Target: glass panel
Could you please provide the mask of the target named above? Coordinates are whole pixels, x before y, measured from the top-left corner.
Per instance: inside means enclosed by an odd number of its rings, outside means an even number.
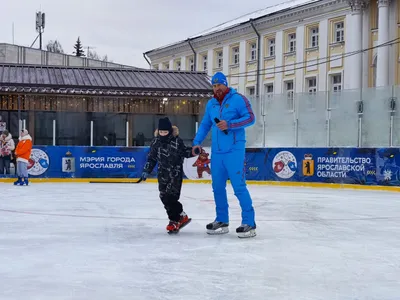
[[[56,127],[56,145],[77,146],[90,146],[90,122],[89,113],[67,112],[57,112],[56,115],[57,124]]]
[[[246,147],[263,147],[263,127],[262,104],[262,100],[263,98],[253,96],[249,96],[248,99],[250,101],[254,115],[255,115],[255,124],[251,126],[246,128]]]
[[[56,120],[56,112],[35,112],[35,130],[34,128],[35,145],[53,145],[53,120]],[[56,127],[57,129],[57,124]]]
[[[340,146],[348,147],[350,146],[357,147],[358,143],[358,117],[357,110],[360,97],[360,90],[341,90],[343,91],[329,93],[328,105],[329,109],[329,146],[334,147],[342,147]]]
[[[93,126],[94,137],[93,142],[94,146],[126,146],[126,124],[127,118],[126,114],[110,113],[92,113],[92,119],[94,123]]]
[[[147,115],[134,115],[133,118],[132,130],[133,134],[132,134],[134,141],[134,146],[138,146],[138,142],[140,147],[143,144],[142,141],[144,138],[144,145],[146,146],[150,145],[152,138],[153,140],[155,127],[154,126],[154,120],[155,116],[153,115],[149,115],[145,114]]]
[[[265,99],[265,135],[266,147],[291,147],[295,146],[295,116],[293,111],[287,104],[287,95],[274,95]]]
[[[312,93],[296,94],[298,123],[298,147],[325,147],[327,143],[326,122],[327,124],[326,109],[326,93],[323,92],[319,93]]]
[[[382,88],[374,88],[364,89],[362,94],[364,102],[364,112],[362,122],[362,147],[382,147],[389,146],[390,138],[390,113],[389,109],[390,99],[392,96],[392,87],[384,87]]]
[[[395,100],[395,110],[393,114],[393,146],[395,146],[399,147],[400,145],[400,87],[398,86],[394,88]]]

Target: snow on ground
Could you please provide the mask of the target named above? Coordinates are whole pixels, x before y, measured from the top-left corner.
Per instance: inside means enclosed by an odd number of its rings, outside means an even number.
[[[240,223],[240,209],[230,186],[228,186],[231,219],[230,234],[212,237],[205,233],[205,225],[215,217],[211,185],[185,183],[181,197],[186,211],[194,220],[176,236],[169,236],[165,230],[167,221],[155,183],[123,184],[34,183],[28,187],[17,187],[3,183],[0,187],[2,194],[0,201],[0,299],[15,300],[94,299],[98,300],[141,299],[219,299],[223,300],[272,299],[308,299],[398,299],[400,284],[400,194],[389,192],[255,186],[249,186],[254,202],[258,226],[257,237],[250,239],[238,239],[234,230]]]

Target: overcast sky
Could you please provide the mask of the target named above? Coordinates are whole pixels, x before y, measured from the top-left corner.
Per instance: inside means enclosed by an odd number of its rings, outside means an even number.
[[[0,5],[2,12],[0,23],[0,42],[12,43],[12,25],[14,21],[14,43],[20,45],[31,46],[37,35],[35,27],[35,12],[40,10],[46,13],[46,25],[43,37],[43,48],[48,41],[56,39],[60,41],[65,53],[71,54],[76,40],[80,36],[85,52],[87,46],[94,47],[96,52],[103,57],[106,53],[113,62],[142,67],[149,67],[143,57],[143,52],[171,43],[179,41],[217,25],[253,11],[284,2],[276,0],[255,0],[245,1],[241,0],[219,1],[205,0],[199,1],[175,0],[45,0],[0,0]],[[38,40],[34,46],[39,47]]]

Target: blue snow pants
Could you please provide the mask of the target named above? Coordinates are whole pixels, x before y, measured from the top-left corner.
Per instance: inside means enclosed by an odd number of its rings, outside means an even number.
[[[250,226],[255,226],[255,213],[250,195],[246,185],[245,172],[245,149],[240,149],[238,150],[233,150],[227,153],[212,153],[211,160],[212,185],[216,207],[216,221],[221,222],[229,223],[228,202],[226,188],[226,183],[229,177],[235,194],[238,199],[242,210],[242,224],[246,224]]]

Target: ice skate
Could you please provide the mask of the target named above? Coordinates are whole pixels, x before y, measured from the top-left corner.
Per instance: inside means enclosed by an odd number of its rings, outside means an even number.
[[[255,237],[256,235],[256,230],[255,232],[256,226],[257,225],[253,226],[253,227],[246,224],[243,224],[236,229],[236,233],[237,233],[239,238],[246,238]]]
[[[179,230],[181,229],[191,222],[192,219],[188,217],[186,213],[182,211],[179,223]]]
[[[22,178],[20,177],[18,177],[18,180],[14,182],[14,185],[23,185]]]
[[[180,226],[179,222],[177,222],[170,220],[169,224],[167,225],[166,229],[170,235],[171,234],[178,233],[180,228]]]
[[[211,235],[225,234],[229,232],[229,224],[227,223],[219,222],[215,221],[206,225],[207,233]]]
[[[185,212],[182,212],[180,216],[180,220],[181,221],[177,222],[170,220],[170,221],[166,228],[169,234],[175,234],[179,232],[180,230],[181,229],[191,222],[191,218],[188,217]]]

